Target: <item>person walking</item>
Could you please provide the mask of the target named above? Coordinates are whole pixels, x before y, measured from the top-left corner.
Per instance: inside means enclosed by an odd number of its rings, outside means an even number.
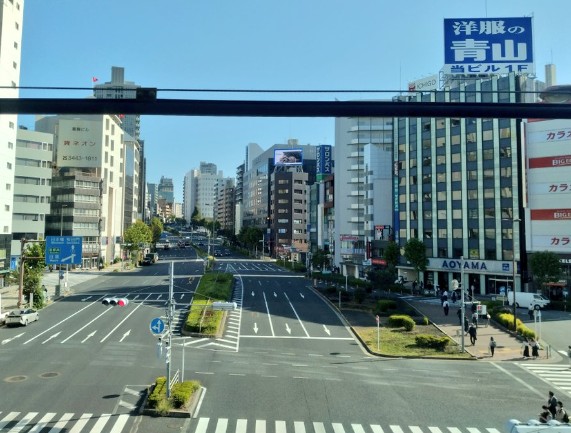
[[[469,327],[468,331],[470,338],[471,344],[474,345],[477,339],[477,328],[472,324],[470,324]]]
[[[443,308],[445,316],[448,316],[449,310],[449,304],[447,300],[446,299],[443,303]]]
[[[569,345],[568,348],[568,357],[570,369],[571,369],[571,345]]]
[[[496,346],[496,340],[495,342],[493,335],[492,337],[491,335],[489,344],[489,348],[491,355],[492,358],[494,355],[495,350]]]
[[[528,308],[528,312],[529,318],[530,320],[534,320],[534,306],[531,302]]]
[[[557,409],[557,405],[558,401],[553,392],[549,390],[548,396],[547,405],[552,416],[553,417],[554,417]]]
[[[522,345],[523,353],[523,358],[526,359],[530,357],[529,347],[529,342],[527,338],[525,338]]]
[[[556,412],[552,419],[554,419],[562,423],[567,423],[569,422],[569,418],[567,413],[566,412],[563,408],[563,403],[559,400],[556,405]]]
[[[538,341],[534,338],[535,339],[532,339],[530,344],[531,348],[531,354],[533,358],[533,359],[537,359],[539,356],[539,345]]]
[[[451,299],[453,304],[455,304],[457,300],[457,295],[455,291],[453,291],[452,294]]]

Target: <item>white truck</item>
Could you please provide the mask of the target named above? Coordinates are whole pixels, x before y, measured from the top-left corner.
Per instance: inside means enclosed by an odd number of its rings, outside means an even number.
[[[516,308],[529,308],[530,304],[532,304],[535,310],[539,310],[547,306],[551,302],[547,298],[540,294],[535,293],[523,292],[515,292],[515,300]],[[513,306],[514,300],[514,292],[510,290],[507,294],[508,305]]]

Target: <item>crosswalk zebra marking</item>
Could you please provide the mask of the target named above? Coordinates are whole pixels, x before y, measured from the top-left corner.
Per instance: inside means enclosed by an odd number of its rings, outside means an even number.
[[[27,414],[22,419],[22,420],[16,424],[13,428],[8,431],[8,433],[18,433],[29,423],[30,423],[35,416],[38,415],[38,412],[31,412]]]
[[[70,431],[70,433],[80,433],[81,431],[91,418],[94,414],[87,413],[81,415],[76,423]]]
[[[377,425],[371,425],[371,429],[373,432],[374,433],[384,433],[384,432],[381,426]]]
[[[294,432],[297,433],[306,433],[305,424],[305,423],[299,421],[295,421],[294,424]]]
[[[216,433],[225,433],[228,423],[228,419],[224,418],[220,418],[222,419],[219,419],[217,424]]]
[[[39,423],[35,425],[34,426],[28,433],[35,433],[40,432],[43,428],[47,426],[47,425],[51,420],[53,418],[56,416],[56,413],[48,413],[41,418]],[[1,424],[0,426],[0,431],[1,429]]]
[[[210,418],[200,418],[198,423],[197,428],[195,431],[195,433],[206,433],[206,432]]]
[[[236,433],[246,433],[247,431],[246,426],[247,428],[247,420],[243,419],[238,419],[236,429]]]

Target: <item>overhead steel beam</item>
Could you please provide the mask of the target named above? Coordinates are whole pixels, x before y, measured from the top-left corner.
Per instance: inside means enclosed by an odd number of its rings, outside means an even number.
[[[192,100],[170,99],[110,99],[4,98],[0,101],[0,114],[128,114],[151,115],[240,117],[355,117],[359,116],[386,117],[436,117],[459,118],[520,118],[571,119],[571,104],[509,103],[467,103],[421,102],[365,101],[270,101],[248,100]]]

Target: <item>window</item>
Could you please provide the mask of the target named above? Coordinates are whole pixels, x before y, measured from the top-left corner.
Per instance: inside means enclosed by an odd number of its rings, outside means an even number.
[[[455,219],[462,219],[463,213],[461,209],[454,209],[452,212],[452,218]]]
[[[456,239],[461,239],[462,237],[462,229],[457,228],[452,230],[453,234],[453,238]]]
[[[468,210],[468,218],[471,219],[478,219],[478,210],[477,208],[473,208]]]
[[[437,211],[438,215],[438,219],[441,220],[445,220],[446,218],[447,213],[446,210],[439,210]]]
[[[437,200],[440,201],[446,201],[447,197],[447,192],[445,191],[439,191],[437,194]]]
[[[484,149],[483,152],[483,159],[486,160],[490,160],[494,159],[494,150],[492,149]]]
[[[494,199],[494,189],[492,188],[488,188],[484,189],[484,198]]]
[[[472,162],[477,161],[477,155],[476,151],[471,151],[467,152],[467,160],[468,162]]]
[[[437,173],[437,182],[440,183],[446,182],[446,173]]]
[[[454,190],[452,193],[452,200],[461,200],[462,196],[461,191],[459,190]]]
[[[10,211],[10,205],[6,204],[5,207],[5,211]]]
[[[8,162],[7,163],[7,169],[10,170],[12,169],[12,163]]]
[[[432,211],[428,210],[424,210],[423,213],[424,220],[425,219],[431,219],[432,217]]]
[[[8,183],[6,185],[6,190],[9,191],[11,190],[11,185],[12,184]]]
[[[487,218],[494,218],[495,216],[495,209],[493,208],[485,208],[484,211],[484,217]]]

